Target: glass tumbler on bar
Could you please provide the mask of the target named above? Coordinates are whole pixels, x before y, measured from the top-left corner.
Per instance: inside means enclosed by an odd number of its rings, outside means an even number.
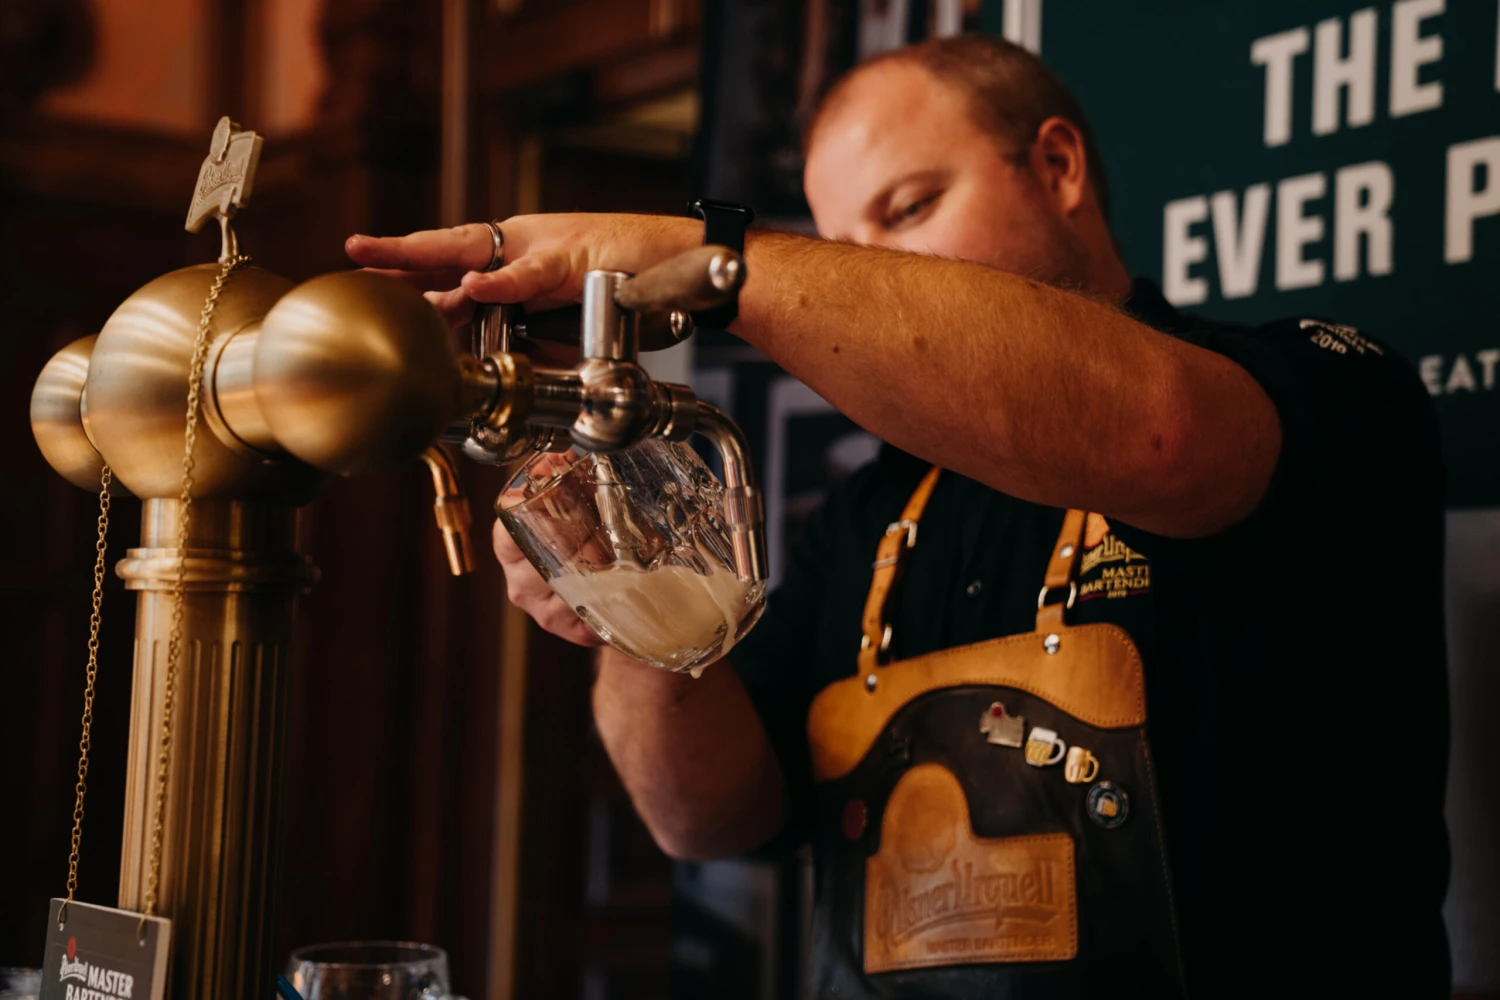
[[[322,944],[304,947],[292,952],[287,961],[286,976],[304,1000],[434,1000],[449,996],[449,971],[446,951],[434,946],[410,942],[363,941]]]
[[[2,967],[0,971],[0,1000],[36,1000],[40,993],[42,975],[39,969],[16,967]]]
[[[670,671],[694,673],[728,653],[757,621],[764,606],[765,586],[736,575],[732,537],[723,515],[723,487],[691,447],[681,443],[649,438],[621,451],[546,453],[534,457],[514,476],[496,505],[500,518],[525,555],[558,594],[608,643],[630,656]]]

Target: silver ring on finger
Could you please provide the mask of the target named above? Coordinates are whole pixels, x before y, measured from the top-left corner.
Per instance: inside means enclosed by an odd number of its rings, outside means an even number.
[[[484,268],[484,272],[492,272],[499,269],[504,264],[504,235],[497,221],[489,221],[482,224],[489,230],[492,240],[492,255],[489,264]]]

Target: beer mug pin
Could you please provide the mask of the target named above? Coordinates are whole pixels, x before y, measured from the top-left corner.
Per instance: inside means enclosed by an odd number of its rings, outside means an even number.
[[[1090,751],[1082,747],[1075,745],[1068,749],[1065,760],[1064,773],[1067,782],[1077,784],[1093,782],[1098,776],[1101,763]]]
[[[1026,742],[1024,752],[1027,763],[1037,767],[1043,767],[1059,763],[1067,752],[1067,745],[1055,731],[1040,727],[1034,727],[1029,738]]]
[[[980,722],[980,731],[985,734],[988,742],[992,744],[1020,748],[1024,742],[1024,717],[1009,715],[1002,703],[996,701],[985,711]]]

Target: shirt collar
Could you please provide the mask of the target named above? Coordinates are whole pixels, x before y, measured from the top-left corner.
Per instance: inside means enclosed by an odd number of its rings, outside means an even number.
[[[1160,331],[1170,333],[1183,333],[1193,325],[1191,318],[1178,311],[1165,299],[1157,285],[1148,279],[1138,278],[1133,282],[1131,293],[1121,305],[1122,311],[1142,323]]]

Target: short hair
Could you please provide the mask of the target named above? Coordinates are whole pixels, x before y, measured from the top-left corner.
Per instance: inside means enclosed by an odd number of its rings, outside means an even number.
[[[931,40],[884,53],[859,65],[837,80],[818,103],[803,134],[803,150],[808,151],[819,123],[837,103],[851,81],[863,71],[883,63],[906,62],[923,68],[938,80],[956,87],[968,98],[974,123],[1001,143],[1008,156],[1027,150],[1044,122],[1053,116],[1064,118],[1078,129],[1084,141],[1087,170],[1103,216],[1109,218],[1109,194],[1106,176],[1090,124],[1074,97],[1035,54],[1006,40],[992,37],[963,36]]]

